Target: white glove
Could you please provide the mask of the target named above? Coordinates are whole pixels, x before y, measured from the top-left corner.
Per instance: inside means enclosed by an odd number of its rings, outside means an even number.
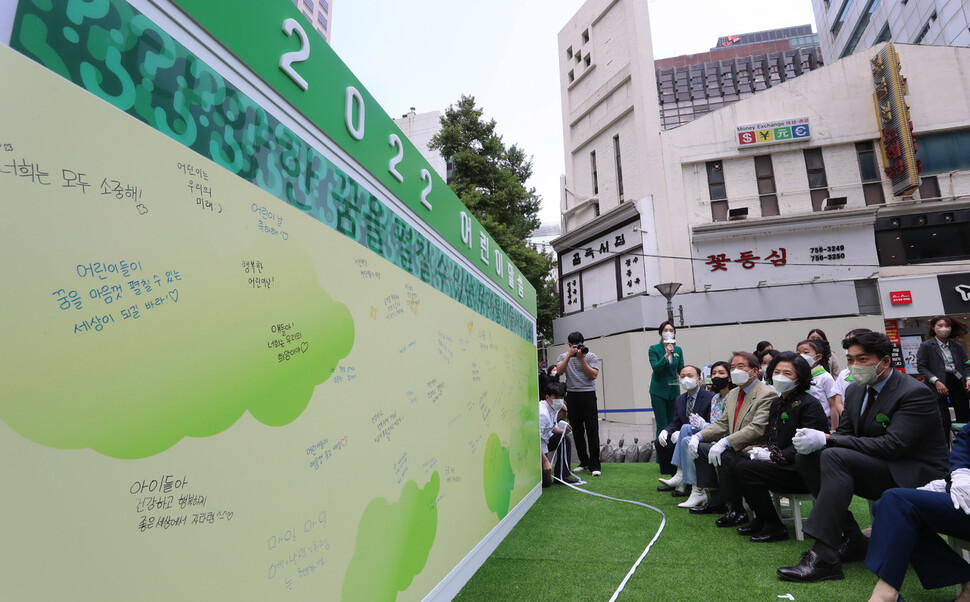
[[[965,514],[970,515],[970,468],[961,468],[954,470],[951,474],[951,479],[950,496],[955,509],[961,509]]]
[[[721,462],[721,455],[728,446],[728,442],[724,437],[715,443],[710,449],[708,459],[710,464],[715,467],[720,466]]]
[[[675,431],[671,434],[670,439],[670,443],[672,444],[676,444],[679,439],[680,435],[680,431]]]
[[[662,430],[658,437],[658,443],[663,447],[667,447],[669,434],[667,430]]]
[[[798,428],[792,440],[793,445],[798,453],[805,455],[811,454],[824,448],[826,444],[826,434],[820,430],[805,428]]]
[[[698,448],[700,441],[699,435],[693,434],[688,443],[689,454],[693,459],[697,459],[699,457],[699,453]]]
[[[767,448],[763,447],[756,447],[749,450],[749,457],[751,460],[766,461],[770,461],[770,452]]]
[[[567,429],[568,425],[568,423],[564,420],[560,420],[562,421],[559,421],[557,426],[560,428],[563,433],[565,433]]]
[[[692,427],[698,430],[702,430],[708,426],[708,424],[699,414],[693,413],[689,415],[689,422]]]
[[[927,491],[938,493],[942,493],[946,492],[946,483],[945,479],[938,479],[933,481],[932,481],[923,486],[917,488],[917,489]]]

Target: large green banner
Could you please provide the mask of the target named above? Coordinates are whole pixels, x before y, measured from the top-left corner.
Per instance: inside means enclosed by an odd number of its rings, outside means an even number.
[[[0,50],[0,197],[2,201],[0,278],[8,284],[0,325],[0,378],[5,385],[0,402],[0,477],[12,495],[0,495],[0,588],[7,599],[421,599],[441,584],[496,529],[534,496],[539,482],[534,327],[512,273],[513,286],[471,263],[406,202],[368,180],[367,167],[327,148],[317,137],[330,133],[292,124],[255,89],[245,93],[221,67],[204,62],[165,27],[120,0],[50,2],[20,1],[9,47]]]

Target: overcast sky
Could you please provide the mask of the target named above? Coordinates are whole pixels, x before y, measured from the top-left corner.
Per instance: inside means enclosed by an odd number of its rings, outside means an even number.
[[[534,173],[530,183],[543,198],[542,223],[559,223],[559,179],[564,170],[561,102],[558,71],[557,34],[582,4],[583,0],[492,0],[488,2],[454,0],[333,0],[332,47],[392,117],[398,117],[414,106],[418,113],[444,109],[465,93],[474,96],[488,118],[494,118],[507,144],[516,143],[533,156]],[[805,24],[815,25],[810,0],[649,0],[655,59],[700,52],[713,48],[719,36]]]

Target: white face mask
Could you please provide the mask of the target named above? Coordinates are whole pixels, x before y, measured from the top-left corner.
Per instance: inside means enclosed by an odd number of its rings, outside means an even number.
[[[951,328],[941,327],[936,329],[936,333],[938,337],[944,339],[949,337],[951,333]]]
[[[774,375],[772,379],[773,386],[781,395],[794,389],[797,382],[783,375]]]
[[[806,354],[801,354],[801,357],[807,361],[810,367],[814,367],[816,363],[816,359],[815,355],[804,353]]]
[[[663,341],[668,342],[674,341],[675,337],[674,333],[672,332],[664,332],[663,334],[662,332],[662,337]]]
[[[885,370],[877,371],[879,363],[872,365],[854,365],[849,368],[854,382],[861,387],[867,387],[877,382]]]
[[[733,383],[738,386],[742,386],[746,384],[750,379],[750,375],[746,371],[738,369],[731,370],[731,378]]]
[[[680,380],[680,384],[683,390],[687,392],[694,390],[697,386],[697,379],[690,377],[686,377]]]
[[[563,399],[553,399],[551,405],[553,409],[557,412],[563,407],[564,401]]]

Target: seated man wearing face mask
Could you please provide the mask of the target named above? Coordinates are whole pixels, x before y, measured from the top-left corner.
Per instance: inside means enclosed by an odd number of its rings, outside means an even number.
[[[691,437],[689,448],[696,461],[698,487],[719,488],[706,504],[689,509],[692,514],[707,514],[728,511],[715,522],[718,527],[738,526],[747,522],[748,518],[744,509],[742,496],[734,472],[735,463],[754,447],[764,445],[771,403],[779,396],[774,389],[760,381],[760,364],[755,356],[748,352],[735,351],[731,360],[731,380],[738,387],[731,390],[726,399],[724,414],[710,425]],[[730,504],[729,510],[725,505],[725,501]]]
[[[543,454],[543,474],[544,484],[550,481],[546,478],[547,470],[551,468],[553,476],[567,483],[578,483],[578,479],[570,475],[567,471],[569,465],[570,453],[569,439],[564,436],[573,429],[564,421],[557,421],[558,412],[564,405],[565,384],[552,381],[546,388],[544,401],[539,402],[539,415],[541,450]],[[549,456],[555,453],[555,464],[552,468]]]
[[[778,569],[779,578],[790,581],[809,582],[843,578],[842,563],[864,559],[869,544],[848,508],[855,494],[876,501],[886,489],[898,487],[915,488],[946,475],[948,453],[942,434],[936,400],[926,386],[892,368],[892,344],[884,333],[864,332],[843,340],[853,381],[847,388],[844,408],[837,431],[832,435],[816,429],[798,428],[792,441],[797,453],[796,466],[816,500],[804,530],[816,540],[812,548],[803,554],[798,565]]]
[[[674,446],[679,438],[682,427],[689,422],[691,414],[697,414],[707,421],[710,414],[711,404],[714,394],[700,385],[700,371],[696,366],[688,365],[680,371],[680,387],[685,392],[675,399],[675,412],[672,420],[660,433],[655,442],[657,455],[661,473],[668,474],[674,471],[672,460]],[[686,491],[686,485],[682,486],[682,471],[679,467],[675,475],[668,479],[660,478],[661,485],[657,491],[673,491],[677,489],[681,492]]]

